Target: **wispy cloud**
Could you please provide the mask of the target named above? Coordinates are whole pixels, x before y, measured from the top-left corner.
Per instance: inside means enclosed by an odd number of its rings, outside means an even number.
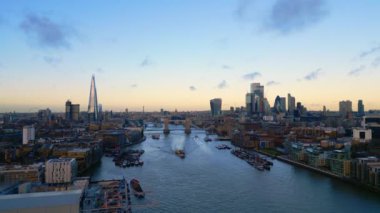
[[[23,31],[32,41],[36,42],[40,47],[61,48],[69,48],[71,45],[70,39],[75,35],[75,30],[71,27],[66,26],[53,22],[50,18],[42,16],[35,14],[30,14],[23,18],[25,19],[19,25]]]
[[[192,86],[189,87],[190,91],[194,91],[198,89],[196,87],[192,85]]]
[[[232,67],[228,65],[222,65],[222,69],[228,69],[226,70],[232,69]]]
[[[325,7],[325,0],[276,0],[271,10],[270,14],[269,19],[265,25],[266,29],[277,31],[283,33],[290,33],[296,31],[301,30],[310,26],[322,20],[328,13],[327,9]]]
[[[374,46],[371,48],[362,52],[363,53],[360,53],[359,57],[362,58],[366,57],[367,56],[371,55],[376,52],[379,51],[380,51],[380,45],[375,45],[377,46]]]
[[[136,84],[133,84],[132,83],[131,88],[135,88],[139,85]]]
[[[378,57],[376,57],[372,62],[372,67],[377,68],[380,64],[380,56]]]
[[[266,85],[269,86],[277,85],[281,83],[274,81],[268,81]]]
[[[247,9],[253,2],[254,4],[254,0],[239,0],[238,3],[238,5],[235,11],[235,15],[240,19],[244,18],[246,11],[247,13]]]
[[[61,63],[62,59],[58,57],[48,56],[44,56],[43,59],[45,62],[51,65],[55,66]]]
[[[249,80],[255,80],[256,78],[261,76],[261,73],[257,72],[251,72],[253,73],[248,73],[242,76],[244,78],[242,79]]]
[[[226,81],[224,80],[220,82],[217,86],[219,89],[223,89],[227,87],[228,86]]]
[[[351,70],[348,74],[348,75],[355,76],[359,75],[363,70],[365,70],[366,67],[363,65],[361,65],[361,66]]]
[[[140,64],[141,67],[144,67],[149,66],[153,64],[152,60],[148,57],[146,56],[142,62]]]
[[[320,68],[316,70],[311,72],[304,77],[304,79],[310,81],[315,80],[319,77],[322,72],[321,73],[322,69]]]

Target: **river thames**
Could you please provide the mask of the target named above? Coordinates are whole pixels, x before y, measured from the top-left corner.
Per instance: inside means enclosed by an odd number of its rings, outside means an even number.
[[[186,136],[181,130],[173,131],[165,137],[161,131],[147,130],[145,133],[147,137],[146,141],[130,148],[146,150],[140,159],[144,161],[143,167],[120,168],[114,165],[112,158],[103,157],[100,165],[91,171],[92,180],[113,179],[119,179],[124,176],[128,179],[136,178],[140,180],[141,185],[146,193],[145,199],[140,200],[132,198],[132,212],[367,212],[380,212],[380,195],[365,190],[331,178],[275,160],[273,160],[274,165],[270,171],[259,171],[240,159],[231,154],[229,150],[219,150],[214,147],[220,144],[231,144],[227,142],[216,141],[210,142],[204,142],[205,132],[200,130],[193,130],[192,134]],[[186,159],[181,159],[174,154],[174,150],[183,147],[186,153]],[[159,140],[153,140],[150,135],[155,132],[160,132],[161,136]]]

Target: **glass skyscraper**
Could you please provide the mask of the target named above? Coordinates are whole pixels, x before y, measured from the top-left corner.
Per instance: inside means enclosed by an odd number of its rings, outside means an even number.
[[[99,115],[98,104],[96,87],[95,82],[95,77],[93,74],[91,81],[90,94],[89,99],[88,110],[88,114],[89,122],[97,122],[99,119]]]

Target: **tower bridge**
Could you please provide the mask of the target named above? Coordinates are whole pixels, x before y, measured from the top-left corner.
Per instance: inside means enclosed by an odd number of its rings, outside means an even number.
[[[191,132],[192,121],[188,118],[187,118],[183,120],[171,120],[168,118],[164,118],[164,122],[163,120],[164,125],[163,132],[164,134],[168,134],[170,133],[169,124],[172,123],[177,124],[175,125],[179,125],[181,124],[185,126],[184,131],[186,134],[190,134]]]

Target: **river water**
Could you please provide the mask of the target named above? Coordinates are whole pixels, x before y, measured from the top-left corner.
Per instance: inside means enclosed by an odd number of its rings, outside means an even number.
[[[275,160],[271,171],[259,171],[240,159],[231,154],[229,150],[219,150],[214,147],[220,144],[229,144],[229,142],[214,141],[210,142],[204,142],[205,132],[193,130],[192,134],[186,136],[181,130],[173,131],[165,137],[160,130],[148,129],[145,133],[147,137],[146,141],[131,148],[146,150],[141,159],[145,162],[143,167],[120,168],[115,166],[111,158],[103,157],[100,165],[91,171],[92,180],[113,179],[119,179],[124,176],[128,179],[136,178],[140,180],[141,185],[147,195],[143,200],[132,199],[132,212],[309,212],[380,212],[380,195],[365,190],[316,173]],[[174,150],[178,148],[184,148],[186,155],[186,159],[181,159],[174,154]],[[161,133],[160,140],[153,140],[150,135],[155,132]]]

